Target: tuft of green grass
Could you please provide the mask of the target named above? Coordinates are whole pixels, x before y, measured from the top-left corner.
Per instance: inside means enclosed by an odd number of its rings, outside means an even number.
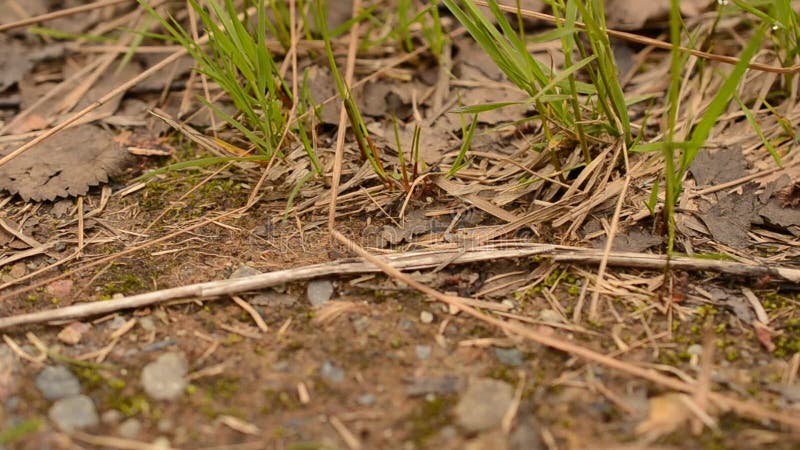
[[[358,146],[362,154],[369,162],[375,173],[382,182],[390,186],[392,185],[392,180],[386,173],[376,148],[369,136],[365,122],[348,86],[338,70],[333,51],[324,8],[324,0],[315,0],[315,19],[324,41],[326,54],[340,97],[342,101]]]
[[[208,45],[202,45],[196,42],[188,31],[172,17],[164,18],[143,0],[139,0],[140,4],[158,19],[174,41],[182,45],[197,62],[199,71],[221,86],[237,108],[238,114],[230,115],[204,99],[200,99],[231,126],[241,132],[256,148],[267,159],[280,154],[279,145],[282,141],[288,118],[287,105],[292,103],[292,93],[280,76],[278,68],[267,46],[267,28],[281,29],[268,20],[263,1],[255,1],[255,21],[251,21],[247,9],[240,15],[237,11],[233,0],[206,0],[207,10],[196,0],[188,0],[189,4],[201,20],[208,36]]]

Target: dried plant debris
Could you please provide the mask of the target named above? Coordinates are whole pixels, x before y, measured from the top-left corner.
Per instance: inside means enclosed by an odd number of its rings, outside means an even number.
[[[644,28],[647,24],[666,21],[670,10],[670,2],[666,0],[657,0],[644,2],[640,0],[606,0],[606,18],[608,27],[627,30],[638,30]],[[712,2],[708,0],[684,0],[679,2],[683,17],[694,17],[703,12]]]
[[[746,176],[748,167],[740,146],[729,146],[718,150],[712,151],[699,151],[690,166],[690,171],[698,186],[703,186],[719,184],[738,179]]]
[[[5,38],[0,35],[0,92],[4,92],[22,80],[33,68],[38,61],[59,57],[63,55],[63,46],[59,45],[52,45],[40,48],[34,48],[27,45],[18,40]]]
[[[622,233],[616,235],[612,244],[612,251],[642,252],[652,247],[659,245],[663,243],[663,238],[653,233],[649,230],[641,228],[632,228]],[[592,242],[593,247],[598,248],[605,248],[607,237],[603,236]]]
[[[716,241],[733,247],[745,247],[751,243],[748,235],[751,225],[760,225],[785,230],[794,235],[798,235],[800,230],[796,227],[800,226],[800,208],[784,203],[778,195],[768,197],[757,194],[757,188],[755,183],[750,183],[743,186],[740,193],[732,193],[719,196],[716,203],[701,209],[698,216],[707,227],[709,232]]]
[[[64,131],[34,147],[0,167],[0,189],[19,194],[25,200],[53,200],[58,197],[77,196],[86,194],[91,187],[108,181],[109,176],[120,173],[131,157],[114,139],[112,134],[95,125],[81,125]],[[10,153],[11,149],[4,149],[0,154],[4,155]]]

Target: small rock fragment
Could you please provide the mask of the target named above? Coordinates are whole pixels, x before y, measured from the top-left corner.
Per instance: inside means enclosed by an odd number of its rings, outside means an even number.
[[[269,290],[253,295],[255,296],[247,301],[254,306],[265,306],[269,307],[290,306],[292,305],[297,301],[297,297],[289,294],[277,292],[273,290]]]
[[[423,360],[427,360],[430,356],[432,352],[432,350],[431,346],[423,345],[416,345],[415,348],[415,353],[418,359]]]
[[[545,309],[540,312],[539,317],[543,322],[550,323],[562,323],[563,319],[559,313],[551,309]]]
[[[432,313],[428,311],[422,311],[420,314],[420,321],[425,324],[429,324],[433,322],[434,317]]]
[[[229,277],[229,279],[241,278],[253,276],[257,275],[262,274],[262,272],[254,268],[247,265],[242,265],[233,271]]]
[[[119,410],[113,409],[106,411],[101,414],[101,421],[103,424],[110,425],[116,424],[122,420],[124,416]]]
[[[375,396],[371,394],[367,393],[368,394],[363,394],[358,397],[357,400],[358,404],[365,407],[372,406],[375,402]]]
[[[516,367],[518,367],[522,365],[524,361],[524,357],[523,353],[518,350],[514,348],[495,348],[494,351],[495,355],[500,362],[505,365]]]
[[[475,433],[493,428],[500,425],[504,415],[513,400],[513,388],[508,384],[498,380],[486,378],[480,378],[471,381],[466,392],[462,396],[455,408],[456,422],[469,433]]]
[[[176,398],[183,393],[188,383],[186,377],[188,370],[188,364],[185,357],[182,353],[170,352],[162,355],[155,361],[146,365],[142,371],[141,378],[141,382],[147,395],[154,399],[161,400],[171,400]]]
[[[343,381],[345,375],[344,370],[334,365],[329,361],[325,361],[320,369],[320,373],[323,378],[328,381],[335,383],[339,383]]]
[[[80,341],[84,333],[90,329],[91,329],[91,325],[83,322],[72,322],[60,331],[57,336],[60,341],[70,345],[75,345]]]
[[[141,422],[135,418],[130,418],[121,423],[117,431],[119,435],[124,438],[131,439],[136,438],[139,434],[141,430],[142,426]]]
[[[312,306],[318,307],[325,303],[333,296],[334,290],[333,284],[327,280],[314,280],[309,283],[307,289],[307,297]]]
[[[49,410],[48,416],[60,430],[67,432],[97,425],[99,420],[95,406],[89,397],[82,395],[76,395],[57,400]]]
[[[80,394],[81,387],[78,379],[70,370],[62,366],[48,366],[37,375],[35,381],[36,386],[47,400],[57,400],[63,398]]]

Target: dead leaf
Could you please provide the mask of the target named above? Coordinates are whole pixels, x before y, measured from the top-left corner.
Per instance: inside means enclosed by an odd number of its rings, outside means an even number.
[[[607,27],[628,30],[641,30],[648,22],[666,20],[670,10],[670,0],[651,0],[647,1],[635,0],[607,0],[605,6]],[[704,11],[711,2],[710,0],[681,0],[680,5],[681,14],[685,17],[695,16]]]
[[[336,86],[332,75],[329,70],[325,70],[316,65],[308,68],[307,75],[309,92],[314,101],[318,106],[324,101],[337,94]],[[321,106],[320,117],[323,123],[334,124],[338,124],[341,106],[341,101],[333,101]]]
[[[31,50],[26,46],[14,40],[4,40],[0,41],[0,92],[3,92],[21,80],[34,67],[34,61],[31,55]]]
[[[747,175],[747,163],[744,157],[740,146],[732,146],[714,151],[699,151],[691,164],[689,169],[697,183],[698,187],[702,186],[719,184],[738,179]]]
[[[734,193],[719,197],[716,204],[697,214],[707,227],[712,236],[716,241],[732,247],[744,248],[750,244],[748,233],[752,222],[758,222],[756,213],[760,205],[754,194],[755,184],[744,185],[743,191],[741,195]]]
[[[663,239],[659,236],[655,235],[648,230],[644,229],[630,229],[625,232],[616,235],[612,244],[612,250],[616,251],[641,252],[649,248],[662,243]],[[591,243],[596,248],[604,248],[608,239],[604,236]]]
[[[80,125],[66,130],[48,139],[0,167],[0,189],[19,194],[25,200],[52,200],[58,197],[77,196],[86,194],[91,186],[95,186],[108,181],[109,175],[120,174],[131,156],[114,141],[112,134],[94,125]],[[5,149],[0,155],[10,154],[11,149]]]

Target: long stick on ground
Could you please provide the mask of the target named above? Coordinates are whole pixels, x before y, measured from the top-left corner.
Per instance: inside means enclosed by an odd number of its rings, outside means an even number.
[[[186,298],[208,298],[216,296],[234,294],[261,289],[283,283],[326,276],[373,272],[379,271],[365,262],[346,259],[321,264],[285,270],[232,280],[212,281],[101,302],[94,302],[15,316],[0,318],[0,329],[19,325],[73,319]],[[459,264],[505,258],[522,258],[534,255],[550,256],[552,261],[594,265],[603,260],[604,254],[603,250],[587,250],[573,247],[531,243],[504,243],[466,249],[429,250],[421,252],[399,253],[381,257],[383,261],[399,269],[410,270],[436,267],[442,263]],[[668,263],[674,269],[697,271],[708,271],[753,278],[767,276],[794,283],[800,283],[800,269],[725,261],[674,257],[668,260],[665,256],[639,253],[611,252],[607,259],[607,265],[658,270],[663,270]]]
[[[100,302],[82,303],[60,308],[32,313],[0,318],[0,330],[15,326],[75,319],[114,312],[125,309],[137,308],[179,299],[193,298],[206,299],[262,289],[285,283],[326,276],[375,272],[381,271],[372,264],[356,259],[348,259],[261,274],[253,276],[200,283]],[[442,251],[437,250],[394,254],[382,257],[383,264],[389,264],[399,270],[415,270],[435,267],[449,259],[453,259],[452,264],[460,264],[506,258],[523,258],[551,251],[554,246],[540,245],[535,247],[523,248],[505,248],[498,246],[488,246],[465,251],[457,249]]]

